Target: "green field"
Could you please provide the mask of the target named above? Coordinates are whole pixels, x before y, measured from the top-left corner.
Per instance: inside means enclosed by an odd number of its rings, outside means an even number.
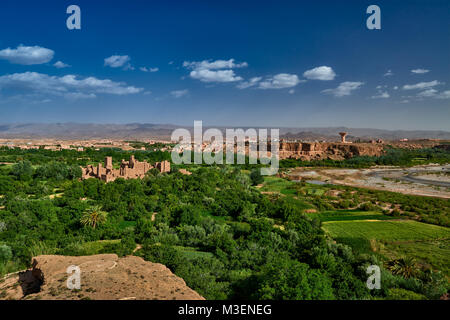
[[[414,241],[410,242],[390,243],[386,244],[382,252],[385,255],[389,257],[408,256],[415,258],[416,260],[430,265],[441,271],[448,276],[450,276],[450,240],[445,240],[423,241],[424,242]]]
[[[349,245],[355,250],[362,253],[378,252],[387,259],[394,259],[406,256],[414,258],[419,264],[431,266],[434,269],[441,270],[446,276],[450,276],[450,230],[447,228],[423,223],[409,220],[401,221],[384,221],[378,220],[374,221],[360,220],[355,221],[331,221],[323,223],[323,229],[332,237],[337,241]]]
[[[315,213],[308,213],[307,216],[311,218],[318,217],[322,222],[335,221],[343,221],[366,220],[390,220],[395,218],[385,215],[380,212],[372,211],[350,210],[335,210],[333,211],[325,211],[319,214]]]
[[[370,240],[374,239],[377,240],[395,241],[406,240],[423,240],[450,239],[450,231],[448,228],[426,224],[410,220],[400,221],[386,221],[374,220],[372,221],[362,220],[356,221],[334,221],[326,222],[322,225],[326,232],[330,234],[334,238],[345,237],[362,238]]]
[[[282,178],[266,176],[264,180],[263,186],[258,190],[264,193],[277,194],[283,197],[288,201],[292,203],[303,210],[315,208],[311,204],[307,203],[304,199],[298,196],[298,191],[296,183]]]
[[[288,194],[295,194],[296,190],[292,188],[291,187],[293,183],[285,179],[280,178],[276,177],[267,176],[265,177],[264,178],[264,184],[260,191],[265,192],[272,192],[279,193],[287,195]]]
[[[264,183],[260,191],[265,192],[273,192],[282,194],[287,195],[297,195],[298,189],[298,183],[281,178],[276,177],[266,176],[264,179]],[[326,187],[306,183],[306,185],[301,189],[305,190],[307,195],[316,196],[322,196],[327,189]]]

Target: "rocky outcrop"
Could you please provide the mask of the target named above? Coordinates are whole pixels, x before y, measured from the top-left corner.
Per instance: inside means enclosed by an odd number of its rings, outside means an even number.
[[[299,142],[281,142],[280,144],[279,155],[280,159],[295,158],[293,159],[312,160],[329,159],[340,160],[357,156],[380,156],[383,151],[383,144],[359,143],[342,143],[320,142],[305,143]]]
[[[86,300],[94,299],[109,300],[205,300],[198,293],[188,287],[184,281],[172,273],[168,268],[161,264],[144,261],[141,257],[131,256],[120,258],[115,254],[103,254],[99,255],[74,257],[68,256],[44,255],[33,258],[33,268],[6,277],[0,281],[0,299],[7,299]],[[78,266],[80,271],[80,289],[68,289],[67,281],[72,274],[67,273],[68,266]]]

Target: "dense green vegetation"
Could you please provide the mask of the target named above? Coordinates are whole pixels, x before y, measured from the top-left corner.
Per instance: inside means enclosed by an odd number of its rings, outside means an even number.
[[[396,259],[403,249],[395,248],[392,241],[386,249],[390,256],[371,251],[371,240],[379,238],[325,233],[329,225],[355,222],[350,220],[392,219],[397,213],[380,207],[383,200],[398,205],[393,195],[327,185],[321,186],[293,182],[273,177],[262,177],[252,171],[226,166],[200,166],[190,169],[193,175],[184,175],[178,172],[160,174],[153,169],[143,180],[117,180],[108,184],[95,179],[79,180],[80,171],[78,166],[102,161],[105,155],[112,155],[116,163],[130,154],[116,149],[86,150],[86,152],[1,149],[0,162],[14,163],[0,166],[0,275],[27,267],[33,255],[45,254],[84,255],[103,253],[132,254],[138,243],[143,247],[135,253],[147,260],[164,264],[186,281],[187,285],[209,299],[336,299],[403,298],[438,298],[448,290],[448,282],[438,270],[443,270],[447,247],[430,263],[431,269],[415,268],[414,275],[396,274],[386,266],[382,269],[383,285],[380,291],[369,291],[365,284],[367,278],[366,267],[372,264],[385,265],[385,261]],[[429,235],[429,241],[440,241],[448,236],[448,229],[417,222],[384,220],[376,223],[410,224],[414,230],[404,230],[409,236]],[[439,202],[437,198],[423,205],[419,196],[416,202],[406,199],[410,210],[422,209],[439,224],[444,225],[448,215],[448,202]],[[135,153],[137,159],[152,162],[170,158],[167,152],[140,151]],[[408,211],[399,209],[397,218],[409,218]],[[418,252],[414,257],[427,260]],[[431,205],[435,213],[427,212]],[[411,240],[408,235],[400,240]]]
[[[22,160],[28,160],[34,165],[39,165],[46,164],[52,161],[57,161],[69,165],[74,165],[85,166],[89,164],[97,165],[99,162],[103,162],[106,156],[112,156],[114,164],[119,164],[122,159],[128,160],[131,154],[135,155],[136,160],[143,161],[147,161],[151,163],[164,160],[170,160],[170,152],[154,151],[147,151],[143,150],[135,151],[124,151],[118,148],[103,148],[96,150],[93,148],[86,148],[85,151],[81,152],[74,150],[67,150],[55,151],[40,149],[23,150],[16,148],[11,149],[6,147],[0,147],[0,163],[4,162],[9,163],[16,163]]]
[[[144,148],[146,150],[158,150],[163,148],[172,147],[176,144],[163,143],[159,142],[153,143],[151,144],[147,142],[137,141],[124,141],[129,143],[131,147],[135,148],[136,149]]]
[[[350,220],[343,215],[343,213],[351,215],[372,212],[369,214],[385,214],[377,219],[402,218],[413,218],[419,221],[442,226],[450,227],[450,201],[446,199],[435,198],[397,193],[388,191],[376,190],[338,185],[316,185],[303,182],[294,182],[284,179],[276,177],[266,177],[264,186],[260,189],[262,192],[271,193],[275,192],[286,196],[291,200],[297,203],[297,205],[322,211],[322,213],[319,217],[322,221],[333,220],[336,218]],[[338,212],[339,216],[331,217],[334,212]],[[307,214],[311,217],[315,215]]]
[[[443,292],[448,285],[450,254],[450,248],[448,244],[450,237],[448,228],[417,222],[422,221],[439,225],[448,226],[448,218],[450,211],[450,201],[445,199],[405,195],[397,193],[333,185],[320,185],[289,181],[284,179],[273,177],[266,177],[264,185],[260,190],[270,196],[278,195],[299,205],[310,205],[303,210],[309,218],[321,220],[323,229],[329,231],[328,235],[339,243],[350,246],[356,255],[370,255],[383,267],[382,271],[384,279],[390,279],[384,284],[391,287],[383,293],[390,299],[411,299],[424,298],[423,293],[428,289],[427,297],[430,297],[432,284],[420,287],[417,283],[423,283],[424,279],[434,282],[434,286]],[[401,275],[393,275],[388,267],[389,263],[409,257],[413,259],[414,279],[406,279]],[[429,278],[430,270],[439,270],[443,273],[432,273],[434,277]],[[410,289],[400,289],[401,284]],[[412,286],[412,281],[417,285]]]
[[[328,159],[307,161],[292,159],[285,159],[280,161],[280,168],[303,167],[328,167],[351,168],[366,168],[377,165],[410,166],[422,164],[435,163],[444,164],[450,162],[450,153],[444,149],[430,148],[408,150],[408,149],[387,148],[382,156],[359,156],[350,158],[343,160],[334,160]]]
[[[122,239],[107,246],[100,246],[100,252],[111,252],[131,253],[137,242],[143,244],[143,249],[137,252],[146,259],[163,263],[185,279],[187,284],[208,298],[281,298],[286,299],[309,298],[363,298],[369,294],[355,271],[360,262],[348,252],[344,255],[346,248],[327,243],[320,225],[303,216],[299,209],[280,199],[273,202],[252,188],[249,177],[238,170],[212,168],[206,169],[202,168],[189,177],[177,173],[166,175],[150,175],[144,180],[119,180],[106,184],[96,179],[59,181],[55,179],[46,183],[64,190],[60,197],[39,197],[34,193],[33,185],[45,182],[34,172],[32,181],[15,180],[20,189],[12,187],[2,198],[3,209],[0,216],[5,228],[0,235],[1,242],[11,250],[12,258],[3,268],[24,267],[33,255],[46,253],[69,254],[92,253],[92,241]],[[328,269],[320,267],[317,260],[323,255],[333,260],[333,266]],[[21,163],[2,173],[10,175],[21,168],[29,166]],[[306,277],[304,281],[293,286],[291,279]],[[284,230],[274,227],[275,223],[284,224]],[[108,214],[102,216],[99,207]],[[286,274],[286,278],[280,278],[280,272]],[[91,220],[100,217],[96,224]]]

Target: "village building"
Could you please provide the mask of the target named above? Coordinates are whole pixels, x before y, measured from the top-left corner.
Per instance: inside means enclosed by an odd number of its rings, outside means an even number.
[[[106,157],[103,166],[100,162],[97,167],[90,165],[82,169],[82,179],[95,178],[100,179],[106,182],[111,182],[118,178],[131,179],[143,178],[148,171],[155,168],[161,173],[170,172],[170,162],[166,161],[158,162],[153,166],[147,162],[135,160],[134,155],[131,155],[129,161],[122,160],[118,169],[113,169],[112,157]]]

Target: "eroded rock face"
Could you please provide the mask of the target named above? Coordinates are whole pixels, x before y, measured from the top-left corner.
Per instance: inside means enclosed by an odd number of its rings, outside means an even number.
[[[0,299],[26,299],[69,300],[90,299],[119,300],[205,300],[198,293],[188,287],[184,280],[174,275],[165,265],[144,261],[141,257],[131,256],[120,258],[114,254],[104,254],[100,255],[74,257],[66,256],[44,255],[33,258],[33,268],[7,277],[0,284]],[[67,279],[72,275],[67,273],[67,268],[72,265],[80,267],[80,290],[67,288]]]
[[[279,155],[280,159],[284,159],[291,158],[305,160],[314,160],[327,159],[340,160],[357,156],[380,156],[383,152],[383,144],[356,143],[358,144],[345,143],[315,142],[311,143],[291,142],[281,142],[280,145]]]

